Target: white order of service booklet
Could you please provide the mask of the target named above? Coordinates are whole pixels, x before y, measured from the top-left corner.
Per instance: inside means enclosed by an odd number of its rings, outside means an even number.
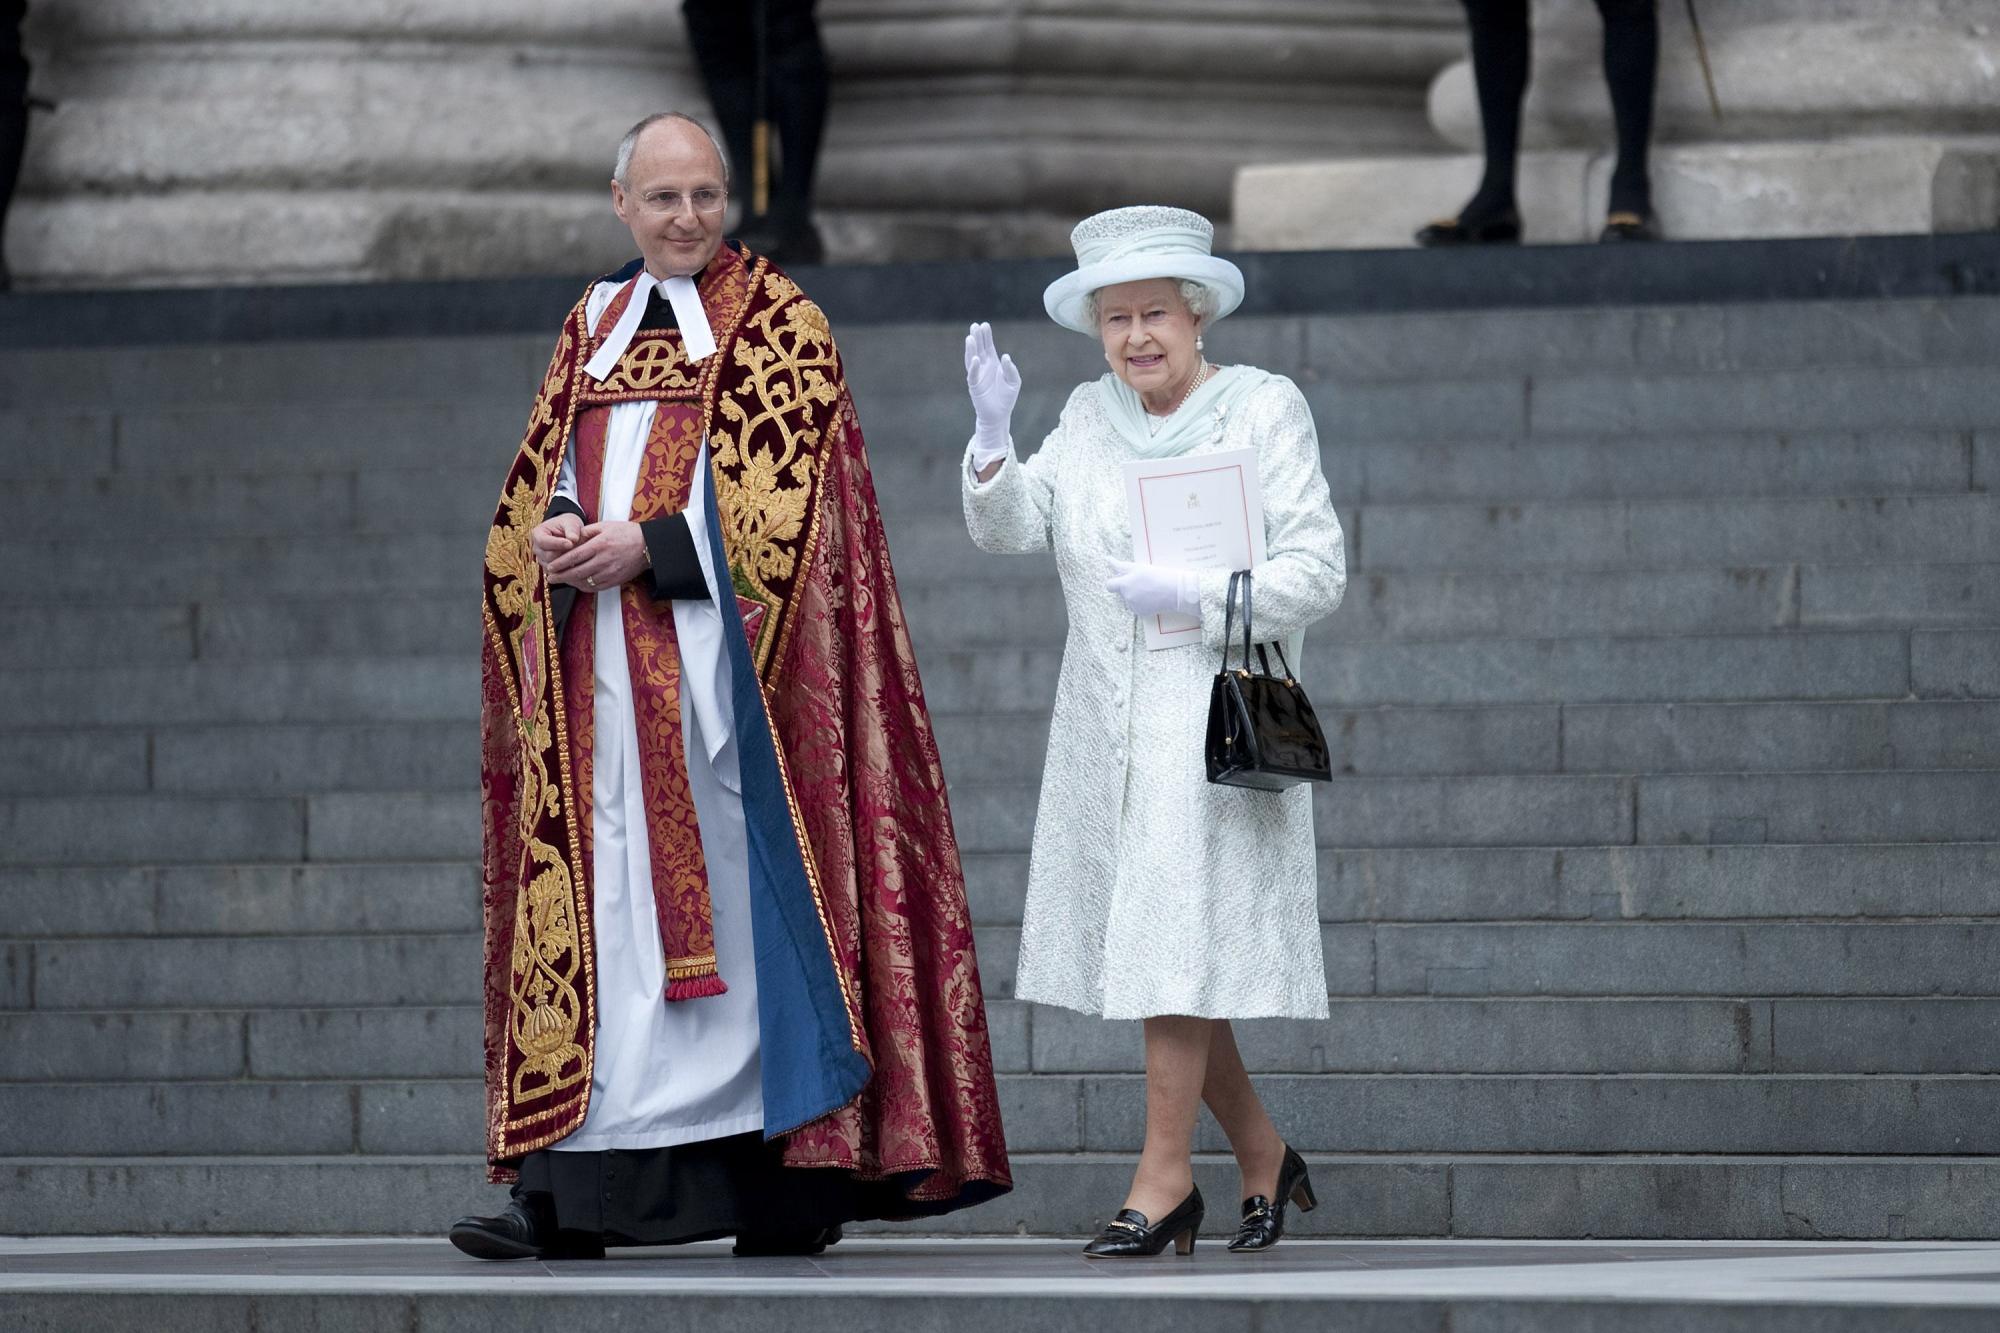
[[[1126,462],[1124,470],[1131,521],[1133,559],[1138,562],[1198,570],[1251,568],[1265,559],[1264,525],[1255,449]],[[1201,643],[1201,626],[1198,617],[1167,612],[1143,617],[1147,648],[1155,650]]]

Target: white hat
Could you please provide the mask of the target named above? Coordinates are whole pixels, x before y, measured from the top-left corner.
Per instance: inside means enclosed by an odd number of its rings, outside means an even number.
[[[1213,224],[1190,210],[1164,206],[1133,206],[1104,211],[1082,220],[1071,235],[1079,267],[1050,285],[1044,293],[1044,309],[1058,325],[1093,336],[1099,331],[1087,317],[1088,297],[1105,286],[1161,278],[1193,280],[1208,290],[1214,309],[1206,318],[1210,324],[1232,312],[1243,300],[1244,278],[1234,263],[1212,256]]]

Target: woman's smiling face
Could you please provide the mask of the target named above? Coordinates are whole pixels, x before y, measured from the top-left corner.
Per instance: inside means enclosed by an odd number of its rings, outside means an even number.
[[[1176,281],[1164,278],[1130,282],[1102,288],[1096,294],[1099,333],[1112,370],[1140,395],[1150,410],[1169,411],[1201,364],[1196,342],[1201,323],[1189,310]]]

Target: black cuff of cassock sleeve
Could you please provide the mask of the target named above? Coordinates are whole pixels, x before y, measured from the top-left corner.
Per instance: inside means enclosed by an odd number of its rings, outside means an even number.
[[[657,599],[710,600],[710,592],[695,549],[693,536],[683,512],[640,522],[640,526],[652,566],[650,573],[653,594]]]
[[[578,504],[566,496],[558,494],[552,498],[545,512],[544,522],[564,514],[572,514],[581,519],[586,519],[584,512]]]

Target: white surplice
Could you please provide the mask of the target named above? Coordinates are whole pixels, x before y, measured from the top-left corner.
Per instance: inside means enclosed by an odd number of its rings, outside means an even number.
[[[666,967],[652,891],[651,858],[640,778],[639,745],[618,591],[615,587],[595,593],[592,907],[595,930],[597,1021],[590,1104],[583,1125],[551,1148],[574,1151],[663,1147],[763,1128],[757,1001],[746,844],[722,618],[716,601],[675,600],[671,606],[680,655],[684,747],[708,877],[719,971],[728,988],[724,995],[666,1002]],[[609,412],[597,515],[600,521],[628,520],[656,403],[616,403]],[[711,565],[703,486],[709,456],[702,446],[686,518],[712,599],[732,589]],[[690,286],[668,292],[683,328],[704,319],[697,304],[687,308]],[[594,327],[620,284],[599,283],[586,313]],[[576,500],[574,440],[557,491]]]

